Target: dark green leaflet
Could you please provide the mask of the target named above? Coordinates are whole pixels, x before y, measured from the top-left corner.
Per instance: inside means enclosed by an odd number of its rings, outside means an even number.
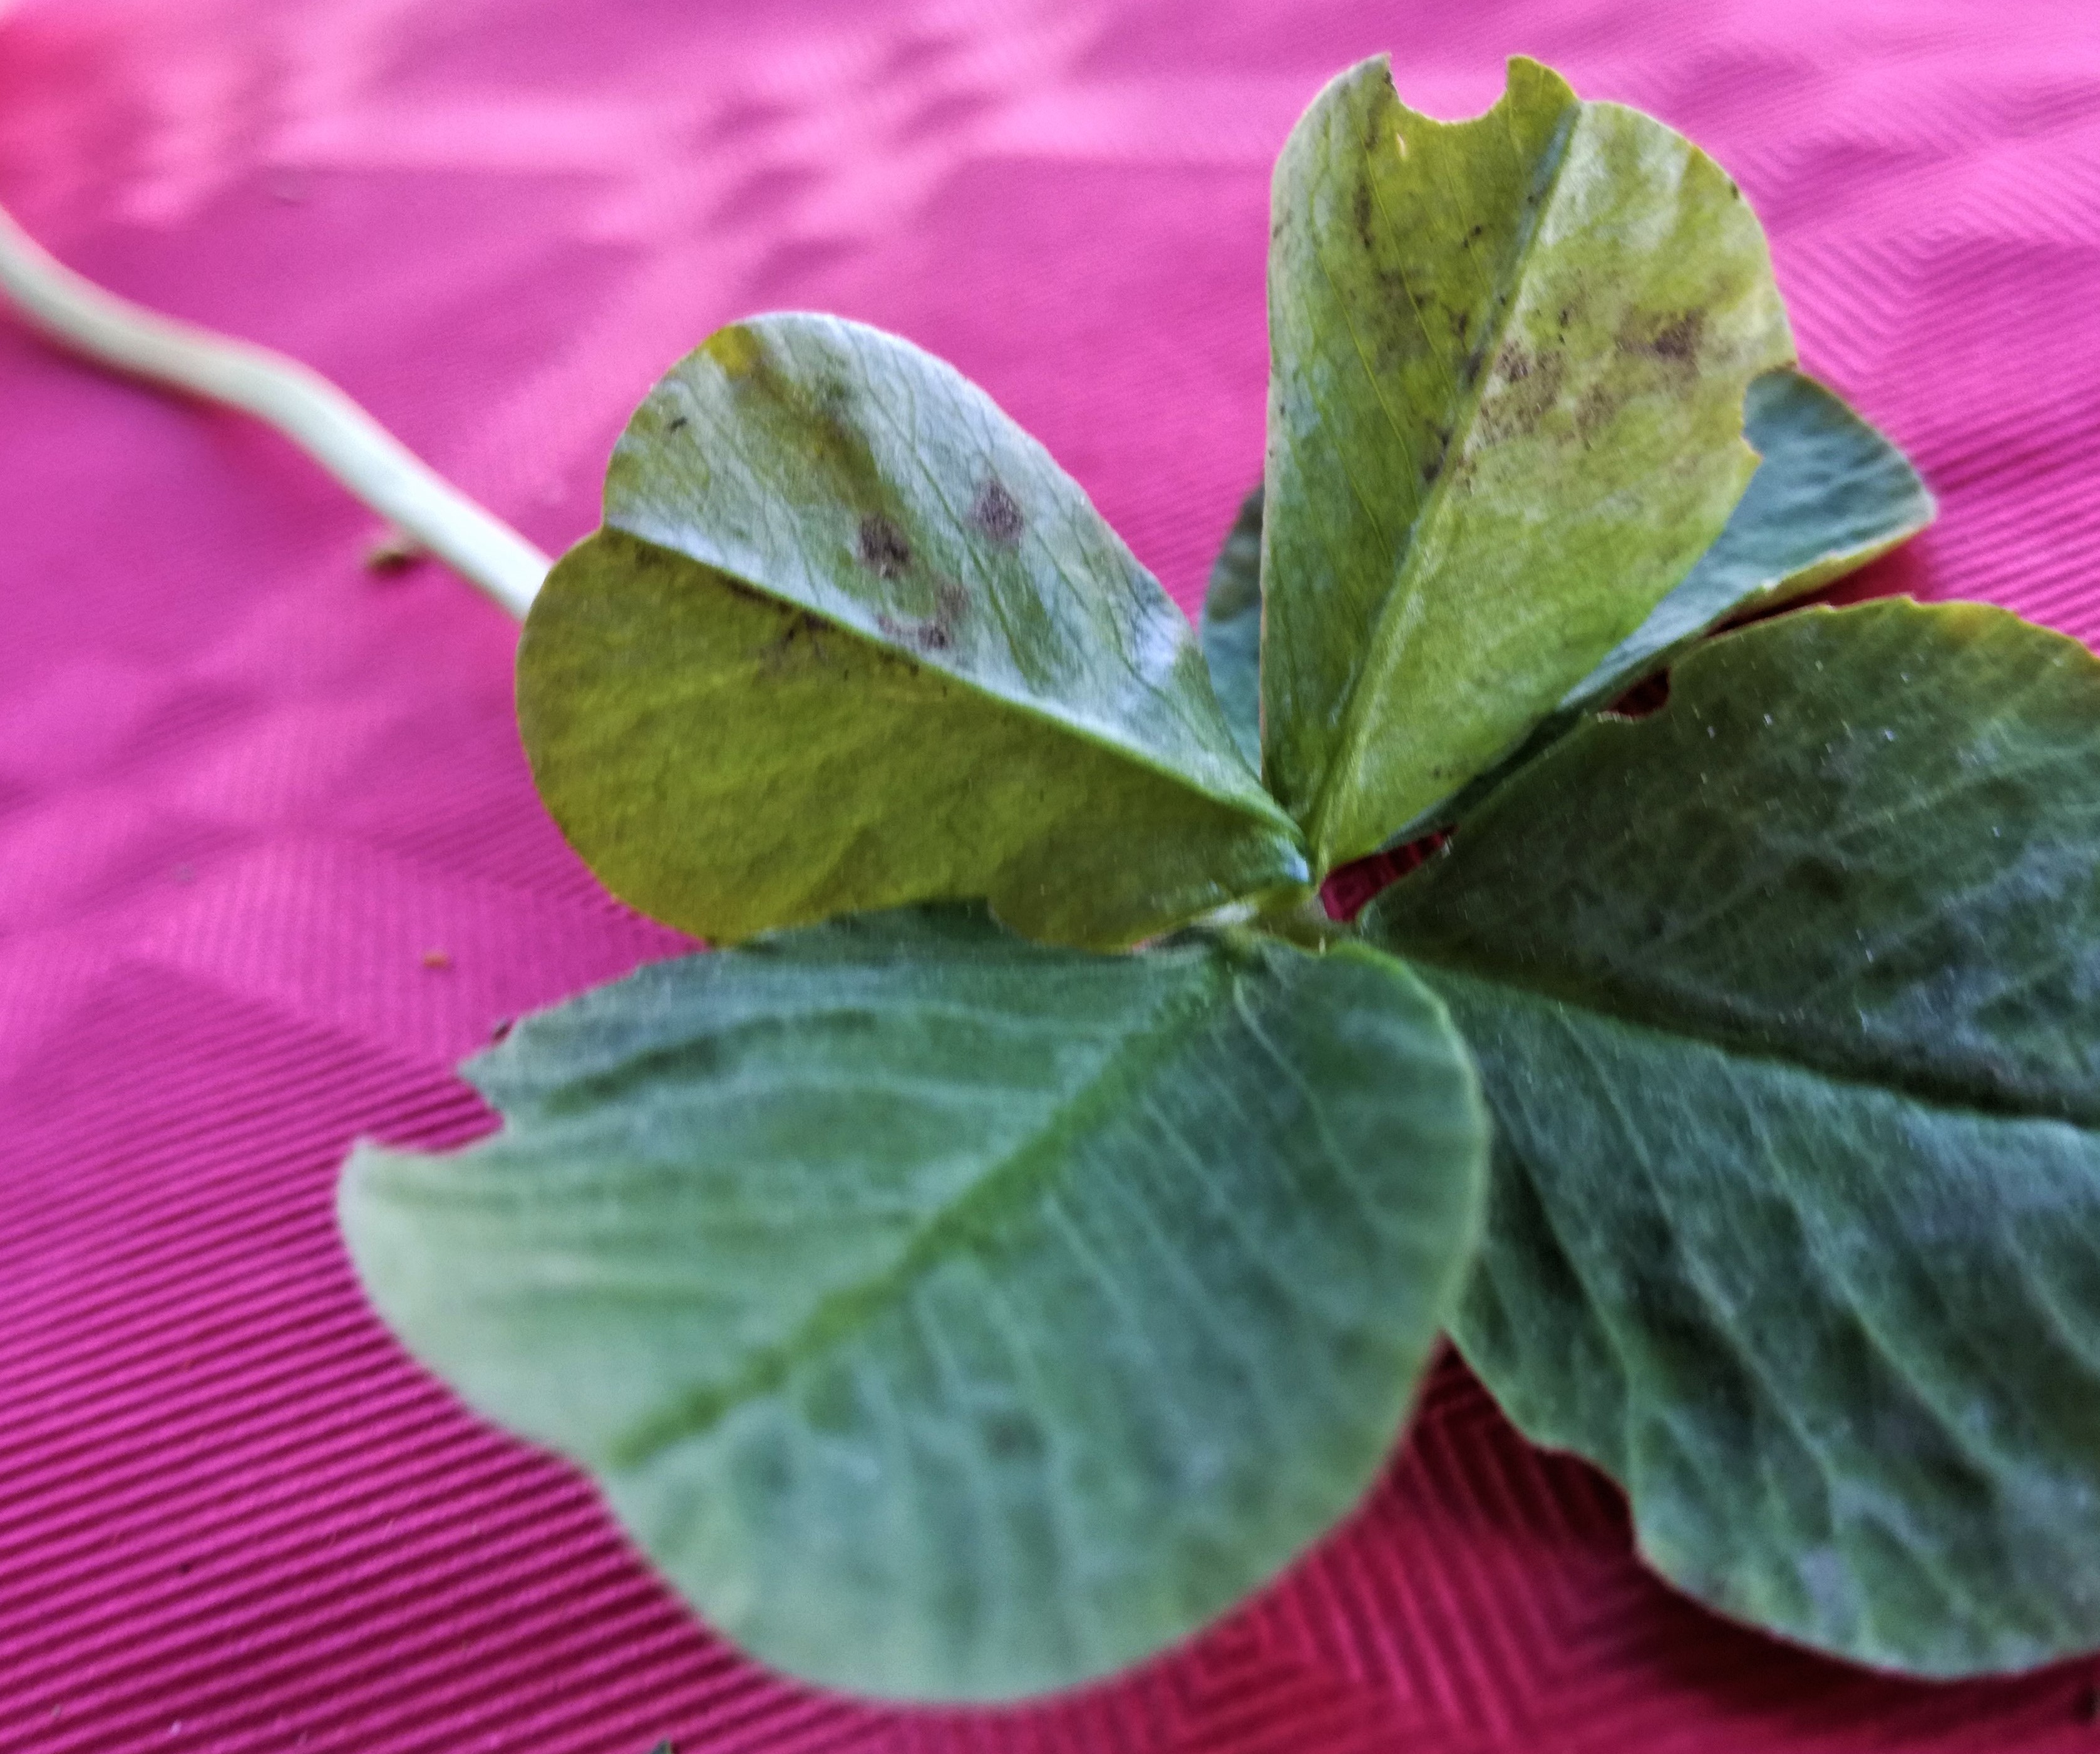
[[[1938,1676],[2021,1669],[2100,1644],[2100,665],[2079,645],[1993,609],[1894,603],[1789,615],[1713,642],[1678,665],[1669,705],[1639,722],[1592,720],[1511,780],[1462,824],[1449,849],[1374,904],[1366,934],[1412,961],[1446,999],[1480,1062],[1498,1133],[1488,1241],[1454,1332],[1485,1381],[1529,1434],[1591,1456],[1627,1487],[1643,1553],[1672,1581],[1723,1610],[1858,1661]]]

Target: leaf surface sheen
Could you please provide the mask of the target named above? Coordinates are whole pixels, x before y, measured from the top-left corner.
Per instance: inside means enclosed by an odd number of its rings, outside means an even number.
[[[1308,874],[1295,831],[1233,743],[1186,620],[1048,454],[957,372],[894,337],[838,319],[786,314],[725,328],[660,382],[622,435],[607,478],[605,528],[562,559],[534,607],[520,650],[519,718],[537,784],[552,813],[607,888],[662,921],[721,940],[841,912],[921,899],[985,899],[1015,928],[1052,942],[1127,944],[1234,901],[1301,883]]]
[[[1486,1124],[1466,1056],[1436,1001],[1400,964],[1361,946],[1317,957],[1267,939],[1186,939],[1137,957],[1103,957],[1024,944],[970,909],[932,909],[839,921],[655,965],[527,1022],[469,1071],[505,1116],[503,1132],[451,1160],[360,1147],[342,1191],[344,1230],[369,1295],[408,1344],[485,1414],[582,1462],[653,1561],[712,1622],[761,1658],[809,1680],[890,1697],[1007,1698],[1091,1679],[1184,1637],[1274,1574],[1354,1504],[1380,1469],[1470,1261],[1481,1199]]]
[[[1478,1059],[1497,1128],[1488,1241],[1453,1332],[1471,1364],[1527,1434],[1595,1460],[1628,1489],[1643,1553],[1673,1583],[1723,1611],[1857,1662],[1937,1677],[2026,1669],[2100,1644],[2100,665],[2081,646],[1991,608],[1893,602],[1789,615],[1711,642],[1676,667],[1669,705],[1639,722],[1593,719],[1509,781],[1462,824],[1449,849],[1373,904],[1365,934],[1410,961],[1445,997]]]
[[[1471,122],[1442,124],[1403,108],[1383,57],[1345,73],[1325,90],[1287,141],[1276,171],[1269,274],[1272,360],[1263,554],[1264,776],[1306,831],[1318,871],[1367,852],[1505,754],[1643,619],[1718,535],[1757,462],[1740,435],[1744,395],[1753,378],[1792,361],[1792,342],[1760,228],[1735,186],[1706,157],[1658,121],[1615,105],[1580,103],[1557,74],[1519,58],[1496,108]]]

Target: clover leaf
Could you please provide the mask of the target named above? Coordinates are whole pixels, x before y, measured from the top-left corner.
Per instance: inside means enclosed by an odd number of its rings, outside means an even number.
[[[668,1580],[754,1655],[818,1682],[898,1698],[1004,1699],[1090,1680],[1174,1644],[1277,1573],[1359,1499],[1388,1455],[1441,1328],[1524,1430],[1590,1457],[1625,1485],[1648,1562],[1716,1609],[1841,1657],[1926,1676],[1995,1672],[2100,1646],[2100,664],[2001,611],[1900,603],[1768,615],[1922,528],[1934,501],[1901,453],[1793,363],[1762,232],[1727,175],[1670,130],[1520,60],[1486,117],[1447,125],[1405,109],[1381,59],[1330,83],[1286,143],[1274,183],[1268,467],[1220,554],[1198,636],[1049,457],[953,370],[892,336],[820,316],[764,316],[720,330],[657,387],[619,442],[602,528],[554,568],[520,647],[519,722],[548,808],[610,889],[660,919],[736,947],[666,961],[537,1016],[468,1069],[503,1124],[449,1158],[360,1146],[341,1190],[345,1237],[373,1301],[410,1347],[489,1416],[576,1460]],[[1312,904],[1332,868],[1435,823],[1451,837],[1350,926]],[[1629,684],[1668,669],[1667,703],[1640,718],[1605,711]]]
[[[1593,719],[1485,802],[1437,857],[1373,904],[1365,935],[1409,959],[1448,1001],[1478,1058],[1496,1116],[1495,1184],[1489,1240],[1454,1332],[1470,1361],[1520,1428],[1592,1457],[1628,1488],[1643,1554],[1670,1579],[1727,1612],[1874,1665],[1944,1676],[2034,1666],[2100,1643],[2100,664],[2083,647],[1992,608],[1889,603],[1789,616],[1723,638],[1678,666],[1667,706],[1637,722]]]
[[[375,1303],[412,1348],[488,1414],[589,1465],[643,1549],[725,1632],[798,1675],[878,1694],[995,1699],[1088,1679],[1186,1636],[1273,1574],[1353,1505],[1374,1478],[1467,1270],[1479,1218],[1486,1131],[1471,1069],[1437,1001],[1398,963],[1362,946],[1316,957],[1268,938],[1193,938],[1136,957],[1034,947],[971,912],[932,910],[842,921],[658,965],[527,1021],[467,1070],[506,1120],[494,1138],[452,1160],[361,1149],[343,1182],[344,1233]]]
[[[831,317],[788,315],[730,326],[682,363],[651,394],[618,444],[607,481],[605,528],[562,559],[531,610],[519,656],[518,715],[537,785],[568,837],[612,891],[664,921],[719,941],[846,912],[924,900],[983,899],[1014,928],[1047,941],[1117,948],[1243,899],[1300,886],[1308,874],[1296,833],[1233,744],[1186,620],[1049,456],[955,370],[893,336]]]
[[[1635,111],[1579,102],[1556,74],[1520,59],[1500,104],[1475,121],[1445,125],[1404,108],[1381,59],[1339,77],[1292,133],[1276,169],[1269,271],[1272,369],[1264,533],[1263,747],[1267,783],[1304,826],[1320,870],[1368,852],[1504,755],[1643,619],[1719,534],[1758,462],[1742,436],[1744,395],[1754,378],[1793,361],[1793,343],[1761,230],[1732,181],[1681,136]]]

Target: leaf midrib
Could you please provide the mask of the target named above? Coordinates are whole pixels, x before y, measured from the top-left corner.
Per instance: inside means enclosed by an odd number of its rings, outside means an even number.
[[[1111,727],[1051,711],[1042,703],[1002,692],[961,673],[924,662],[918,655],[782,594],[764,584],[636,532],[623,525],[609,523],[605,528],[655,554],[728,581],[760,597],[782,617],[802,616],[882,657],[960,689],[977,700],[989,702],[1131,763],[1154,777],[1167,780],[1224,808],[1278,831],[1294,851],[1304,852],[1298,825],[1268,794],[1230,737],[1230,759],[1245,769],[1249,789],[1244,793],[1225,793],[1115,733]]]
[[[1193,965],[1194,979],[1102,1054],[1097,1071],[1053,1109],[1046,1122],[926,1218],[885,1270],[824,1295],[787,1336],[756,1350],[726,1381],[682,1395],[675,1406],[640,1423],[606,1446],[606,1460],[616,1468],[638,1468],[668,1447],[704,1436],[739,1407],[778,1390],[796,1368],[811,1358],[837,1346],[891,1309],[943,1259],[979,1240],[1043,1185],[1070,1169],[1077,1155],[1071,1142],[1093,1129],[1105,1114],[1129,1107],[1129,1094],[1186,1041],[1188,1023],[1202,1012],[1216,1010],[1247,971],[1221,960]]]
[[[1879,1078],[1771,1045],[1761,1045],[1674,1016],[1662,1018],[1611,1009],[1598,996],[1574,987],[1523,981],[1501,970],[1489,971],[1480,965],[1396,940],[1390,952],[1410,963],[1489,987],[1573,1010],[1613,1026],[1698,1045],[1732,1057],[1777,1065],[1838,1085],[1909,1100],[1930,1109],[1981,1120],[2054,1124],[2100,1140],[2100,1118],[2054,1112],[2022,1106],[2010,1098],[1996,1104],[1983,1100],[1976,1093],[1931,1087],[1901,1077]]]

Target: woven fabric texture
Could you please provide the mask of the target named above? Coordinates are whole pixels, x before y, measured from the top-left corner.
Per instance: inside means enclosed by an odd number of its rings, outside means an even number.
[[[444,1145],[488,1124],[450,1068],[501,1021],[678,946],[598,893],[536,802],[510,719],[511,623],[442,570],[368,571],[372,521],[271,435],[66,361],[0,321],[0,1748],[46,1751],[592,1751],[1156,1754],[2093,1748],[2093,1666],[1951,1688],[1881,1680],[1788,1650],[1677,1601],[1633,1561],[1621,1500],[1587,1468],[1529,1449],[1455,1363],[1440,1369],[1413,1438],[1357,1517],[1273,1588],[1186,1650],[1089,1695],[1013,1713],[880,1711],[788,1686],[743,1661],[670,1599],[564,1466],[481,1426],[408,1363],[361,1305],[333,1230],[335,1169],[353,1136]],[[25,0],[0,21],[0,199],[74,266],[155,306],[282,347],[332,375],[449,476],[551,549],[586,532],[610,441],[656,373],[720,322],[769,307],[827,308],[889,326],[956,362],[1047,444],[1186,606],[1262,454],[1267,170],[1292,119],[1331,71],[1388,48],[1410,101],[1446,116],[1484,108],[1515,51],[1665,117],[1721,157],[1767,221],[1805,359],[1904,442],[1943,499],[1941,524],[1855,588],[1991,599],[2090,639],[2100,615],[2100,23],[2090,0]]]

